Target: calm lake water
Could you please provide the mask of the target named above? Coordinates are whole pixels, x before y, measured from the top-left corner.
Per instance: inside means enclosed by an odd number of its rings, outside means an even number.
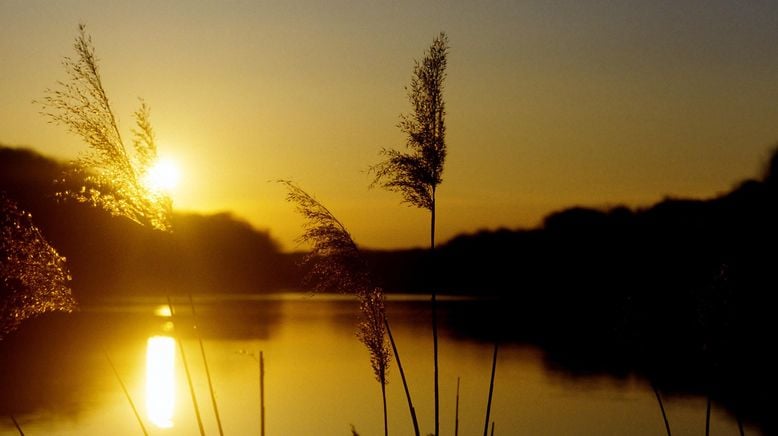
[[[259,434],[260,419],[258,351],[264,354],[267,435],[350,435],[352,424],[362,436],[384,434],[380,387],[373,377],[368,352],[355,336],[357,303],[346,298],[292,293],[265,297],[195,296],[198,330],[202,338],[225,435]],[[199,433],[181,356],[177,346],[168,353],[174,357],[168,365],[158,353],[148,363],[149,337],[170,335],[168,319],[154,313],[166,303],[161,298],[113,300],[99,305],[83,306],[80,312],[69,315],[53,315],[26,324],[0,344],[0,435],[18,435],[11,414],[27,435],[139,435],[143,433],[107,357],[111,360],[151,435],[194,435]],[[574,376],[557,365],[549,365],[542,349],[515,343],[503,343],[499,351],[491,417],[498,435],[662,435],[665,431],[655,394],[647,382],[635,376]],[[493,345],[445,324],[448,310],[467,308],[471,301],[454,299],[442,304],[440,356],[441,434],[454,435],[457,378],[460,382],[459,435],[483,433]],[[387,308],[424,435],[433,431],[433,375],[429,303],[426,299],[392,298]],[[174,299],[176,332],[180,333],[206,434],[218,434],[200,349],[192,327],[191,309],[186,299]],[[673,395],[664,399],[674,436],[705,434],[705,398]],[[391,434],[410,435],[413,431],[397,366],[392,362],[387,390]],[[713,404],[712,434],[738,435],[738,427],[731,414]],[[150,366],[163,366],[151,388],[162,389],[149,398],[147,380]],[[159,428],[151,419],[171,406],[170,428]],[[149,403],[172,394],[172,406],[158,405],[147,411]],[[760,434],[756,428],[746,425],[746,435]]]

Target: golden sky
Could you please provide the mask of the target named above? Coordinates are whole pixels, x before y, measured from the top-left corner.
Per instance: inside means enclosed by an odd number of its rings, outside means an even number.
[[[552,210],[573,205],[606,206],[622,203],[643,207],[668,196],[708,197],[729,189],[739,180],[756,175],[778,138],[778,4],[770,1],[558,1],[396,1],[229,1],[221,2],[169,1],[100,2],[88,1],[0,0],[0,144],[30,147],[56,157],[71,158],[86,147],[79,138],[49,124],[32,102],[65,76],[59,61],[71,54],[78,23],[83,22],[94,39],[105,86],[122,126],[128,130],[140,96],[150,105],[161,154],[179,161],[184,177],[174,196],[176,209],[206,212],[228,210],[271,232],[287,249],[294,249],[301,222],[284,198],[283,188],[269,180],[293,179],[323,202],[347,226],[358,243],[377,248],[424,246],[427,242],[428,214],[400,204],[400,195],[369,188],[368,166],[378,162],[381,147],[402,147],[405,139],[397,127],[400,114],[409,110],[405,89],[414,64],[440,30],[448,33],[451,47],[446,88],[448,157],[438,195],[439,240],[483,228],[535,226]]]

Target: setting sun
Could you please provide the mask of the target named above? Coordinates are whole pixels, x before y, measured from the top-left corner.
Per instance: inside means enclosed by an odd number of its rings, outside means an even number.
[[[179,183],[181,178],[181,173],[178,165],[174,160],[163,158],[156,161],[149,169],[144,178],[144,184],[150,189],[156,191],[170,191],[176,187]]]

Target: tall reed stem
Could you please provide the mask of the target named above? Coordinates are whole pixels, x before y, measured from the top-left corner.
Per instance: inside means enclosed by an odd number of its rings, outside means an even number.
[[[385,374],[381,381],[382,400],[383,404],[384,427],[384,436],[388,436],[388,419],[387,408],[386,391],[386,387]]]
[[[176,334],[180,352],[190,393],[199,430],[201,436],[205,436],[205,432],[196,397],[191,375],[180,335]],[[169,310],[170,310],[171,318],[175,319],[175,314],[169,295],[167,299]]]
[[[651,381],[651,386],[654,391],[656,397],[659,405],[660,409],[664,422],[666,430],[668,436],[671,436],[671,431],[669,422],[663,403],[658,387]]]
[[[198,340],[207,380],[212,404],[220,436],[224,436],[223,430],[212,381],[201,335],[200,335],[197,322],[195,306],[191,294],[188,294],[188,296],[192,312],[193,322],[193,326]]]
[[[108,350],[103,349],[103,352],[110,366],[120,385],[125,396],[129,403],[134,415],[138,422],[144,435],[149,436],[147,431],[140,415],[123,381],[111,359],[107,351]],[[23,433],[13,417],[14,423],[22,436]]]
[[[454,436],[458,436],[459,422],[459,411],[460,389],[460,377],[458,377],[457,380],[456,401],[455,406],[455,423]]]
[[[263,352],[259,351],[260,390],[260,406],[261,412],[260,416],[261,422],[261,436],[265,436],[265,416],[264,385],[264,381],[265,373]]]
[[[488,398],[486,412],[485,423],[483,435],[487,436],[489,427],[491,406],[493,396],[494,384],[498,351],[498,342],[495,342],[494,347],[492,363],[490,382]]]
[[[437,317],[437,311],[436,294],[434,290],[431,297],[432,307],[432,321],[433,343],[434,365],[434,388],[435,418],[435,430],[434,435],[439,436],[439,377],[438,354],[438,340]]]
[[[20,435],[20,436],[24,436],[22,429],[17,421],[13,415],[10,415],[10,417],[13,423],[18,431]]]
[[[420,432],[416,415],[405,374],[400,358],[398,350],[395,343],[389,323],[387,318],[385,316],[384,319],[386,329],[398,367],[405,392],[414,429],[415,436],[420,436]]]
[[[434,372],[434,435],[439,436],[439,384],[438,343],[437,314],[437,307],[436,292],[433,281],[433,289],[431,298],[432,306],[432,322],[433,344]],[[435,191],[434,185],[432,189],[431,202],[430,249],[433,256],[432,263],[433,276],[436,272],[435,245],[435,220],[436,216]]]

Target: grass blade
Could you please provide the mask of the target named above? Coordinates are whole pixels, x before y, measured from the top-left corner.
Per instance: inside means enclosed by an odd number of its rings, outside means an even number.
[[[666,413],[660,393],[657,387],[654,383],[651,383],[651,386],[656,396],[664,422],[666,430],[668,436],[671,436],[671,431],[668,418]]]
[[[190,393],[199,430],[201,436],[205,436],[205,433],[198,405],[192,380],[182,341],[180,335],[176,334],[183,365],[184,367]],[[171,318],[175,319],[175,314],[170,297],[168,295],[167,299],[169,310],[170,310]]]
[[[197,322],[195,306],[191,294],[188,294],[188,296],[192,312],[193,322],[193,327],[196,333],[202,357],[207,380],[212,404],[220,436],[224,435],[219,412],[214,391],[203,343],[201,335],[200,335]]]
[[[460,377],[458,377],[457,380],[456,402],[455,409],[455,423],[454,436],[458,436],[459,422],[459,411],[460,389]]]
[[[134,415],[138,422],[144,435],[149,436],[147,431],[140,415],[121,377],[111,359],[107,351],[108,350],[103,349],[103,352],[110,366],[120,385],[125,396],[129,403]],[[12,416],[13,421],[19,431],[22,436],[24,434],[16,421]]]
[[[404,371],[396,344],[393,337],[389,323],[386,317],[384,319],[387,333],[390,341],[401,378],[405,392],[414,429],[415,436],[420,436],[420,432],[418,422],[412,401]]]
[[[491,406],[493,396],[494,384],[498,351],[498,342],[495,342],[493,356],[491,373],[489,391],[488,399],[487,403],[485,423],[483,436],[487,436],[489,427]]]

